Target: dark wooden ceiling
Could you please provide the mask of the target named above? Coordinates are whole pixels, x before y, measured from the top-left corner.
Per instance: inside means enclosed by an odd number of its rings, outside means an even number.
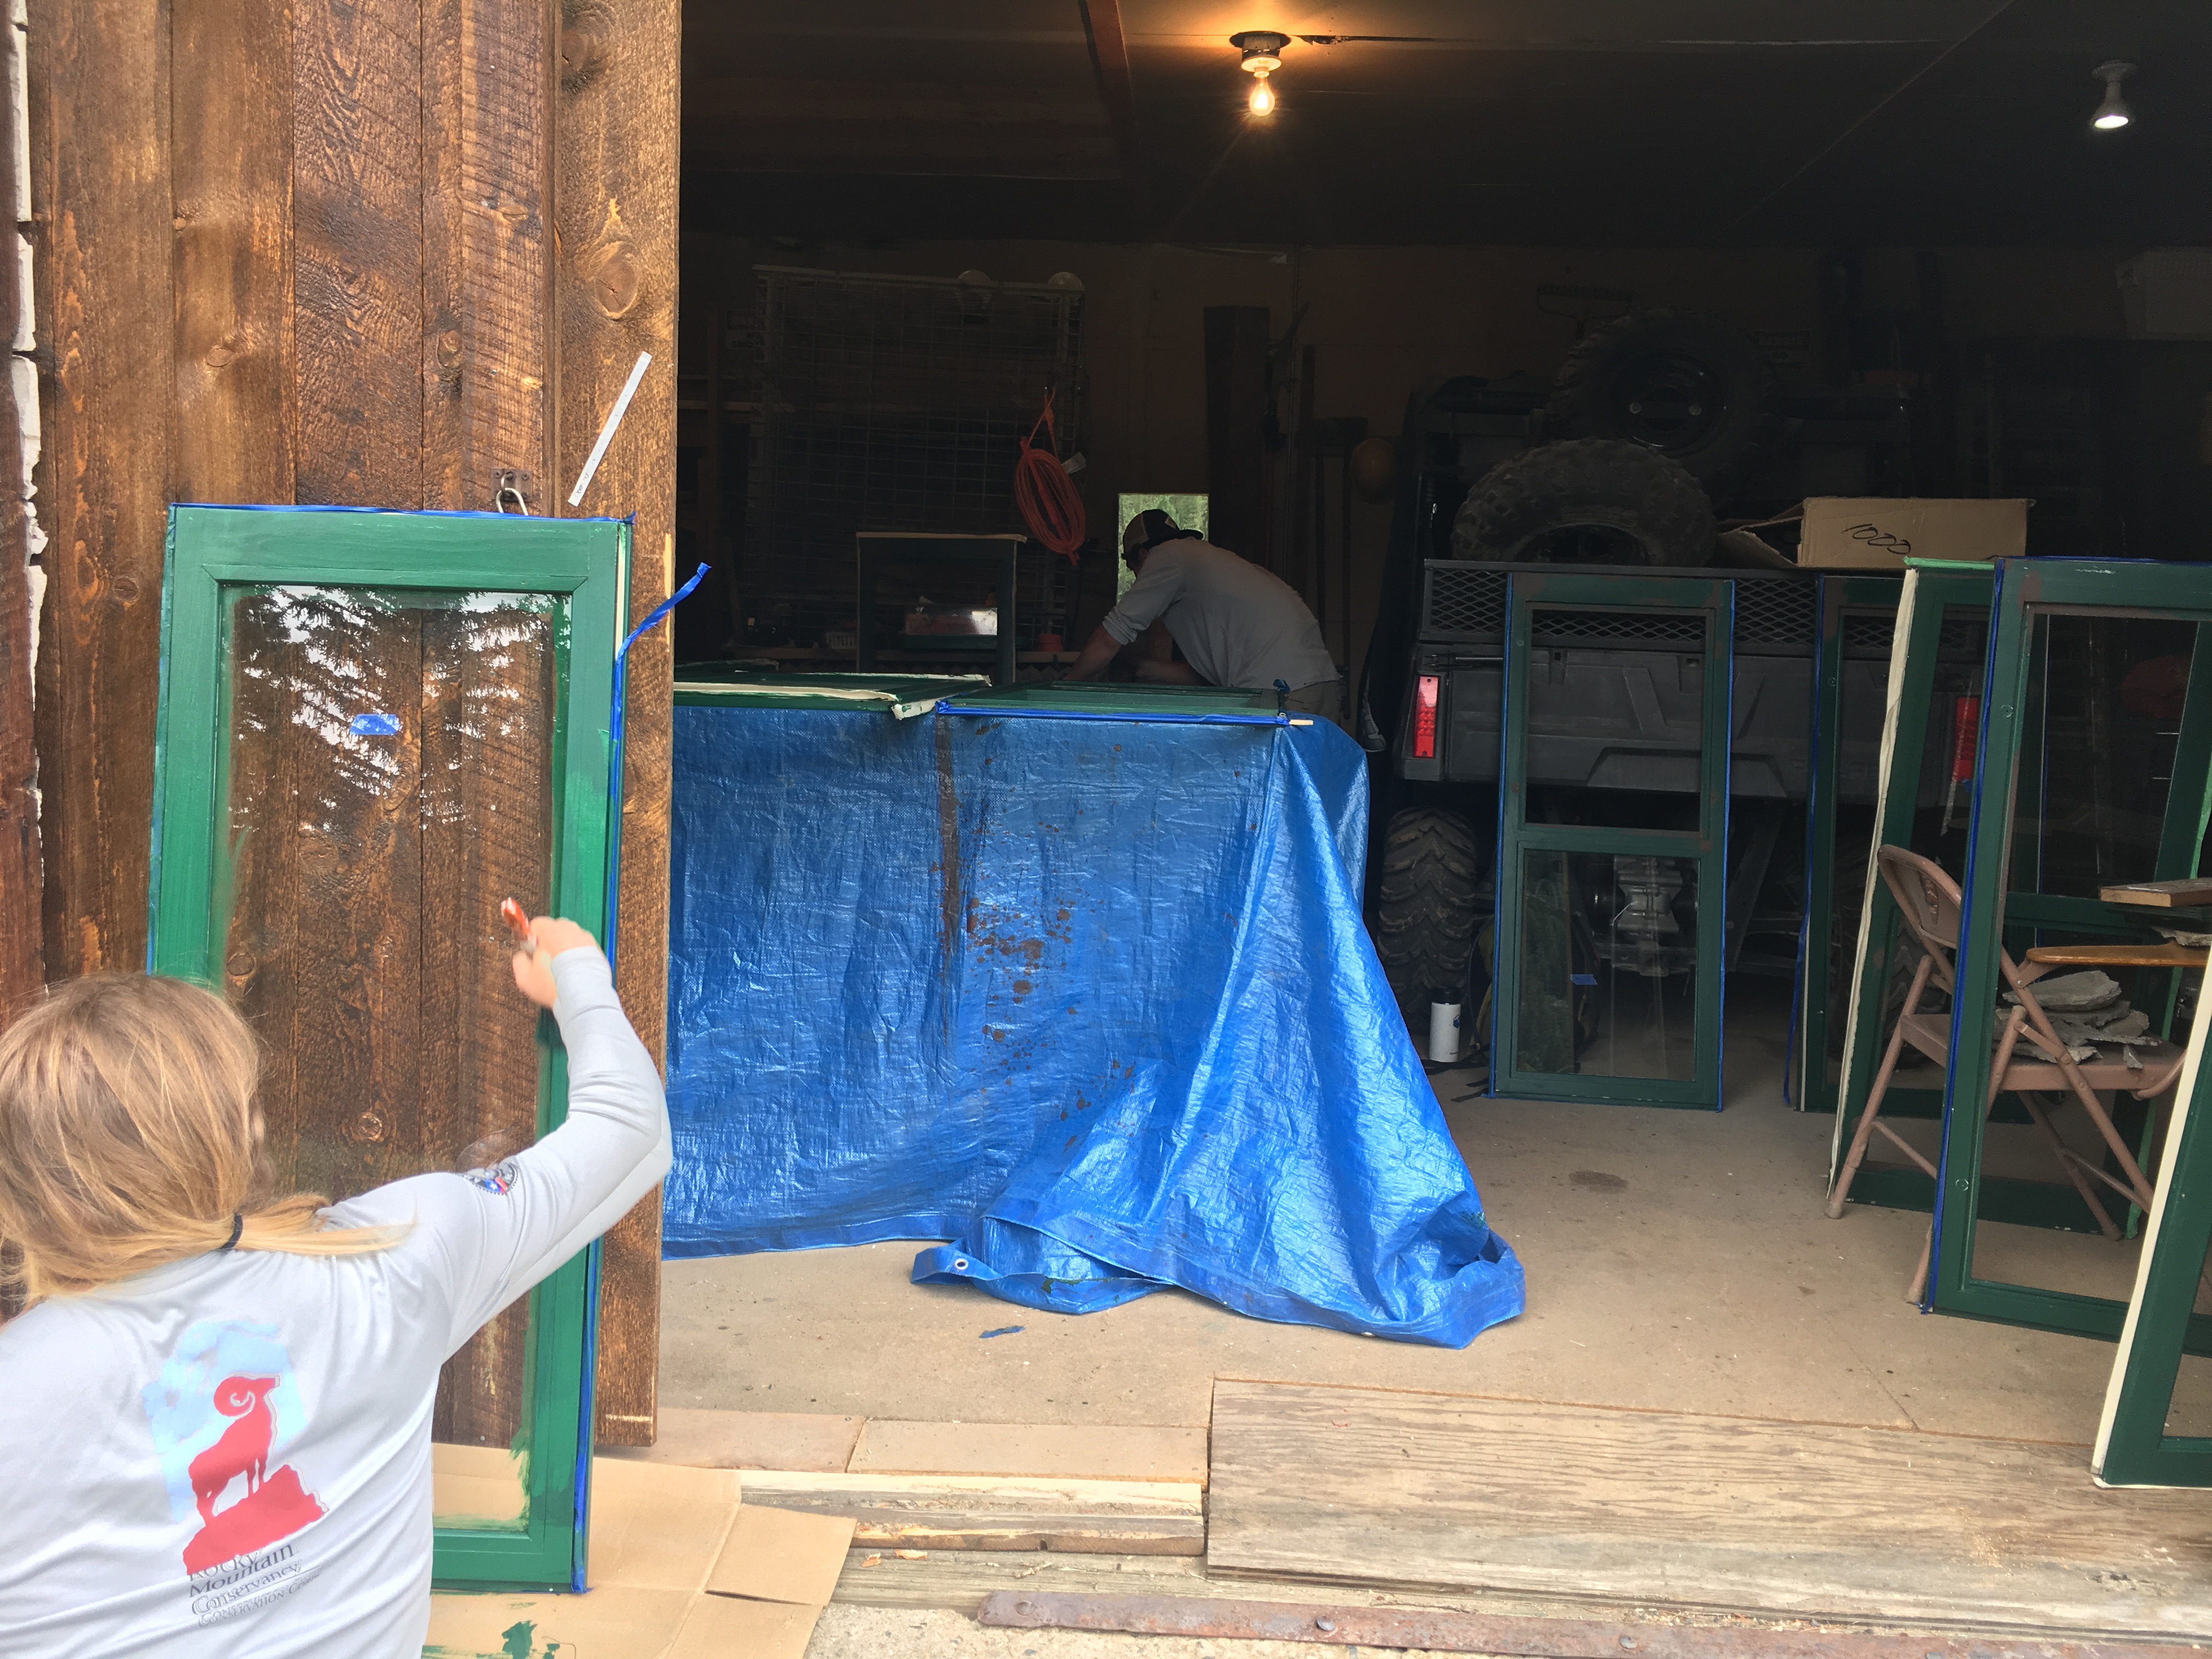
[[[2212,239],[2212,4],[2204,0],[1379,0],[1304,5],[1263,0],[691,0],[685,15],[684,128],[686,225],[805,240],[1004,236],[1256,243],[1717,246],[2197,244]],[[1231,33],[1264,27],[1291,33],[1273,118],[1249,118]],[[2126,88],[2138,119],[2120,133],[2093,133],[2096,64],[2117,57],[2142,65]]]

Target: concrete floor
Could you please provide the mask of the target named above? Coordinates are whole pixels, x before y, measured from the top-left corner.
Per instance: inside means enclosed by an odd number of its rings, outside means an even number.
[[[660,1396],[666,1405],[984,1423],[1204,1425],[1215,1376],[1308,1381],[1994,1435],[2084,1444],[2092,1440],[2113,1352],[2108,1344],[1919,1313],[1900,1298],[1926,1224],[1921,1216],[1857,1207],[1832,1222],[1821,1207],[1832,1120],[1790,1111],[1779,1094],[1783,1025],[1772,989],[1754,986],[1731,997],[1729,1108],[1723,1114],[1481,1099],[1462,1072],[1432,1078],[1493,1224],[1527,1265],[1528,1312],[1454,1352],[1243,1318],[1182,1291],[1165,1291],[1109,1312],[1078,1317],[1029,1312],[971,1289],[910,1285],[911,1243],[666,1263]],[[1984,1226],[1981,1249],[2033,1282],[2126,1292],[2135,1248],[2083,1237]],[[983,1342],[981,1332],[1018,1322],[1022,1333]]]

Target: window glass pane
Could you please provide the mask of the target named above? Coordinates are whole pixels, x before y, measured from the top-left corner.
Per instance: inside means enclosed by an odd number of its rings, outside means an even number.
[[[1542,851],[1524,854],[1518,1047],[1518,1066],[1528,1072],[1686,1080],[1695,1077],[1698,860]]]
[[[2183,1352],[2174,1389],[2168,1407],[2163,1432],[2169,1436],[2212,1439],[2212,1358]],[[2197,1276],[2193,1311],[2199,1316],[2212,1315],[2212,1251],[2209,1251]]]
[[[2100,884],[2153,878],[2197,630],[2193,623],[2131,617],[2029,613],[2033,629],[2028,691],[2024,708],[2008,885],[2012,890],[2093,898]]]
[[[1921,759],[1907,844],[1910,850],[1934,860],[1957,880],[1964,871],[1988,624],[1986,604],[1947,606],[1936,634],[1936,656],[1921,730]],[[1832,1007],[1847,1009],[1868,883],[1877,878],[1871,863],[1874,820],[1871,808],[1856,817],[1845,784],[1836,847],[1834,939],[1831,961]],[[1914,935],[1891,909],[1880,956],[1869,957],[1870,969],[1878,969],[1882,989],[1874,1055],[1877,1063],[1903,1006],[1923,953]],[[1943,1069],[1907,1046],[1882,1109],[1884,1118],[1932,1117],[1939,1111]],[[1843,684],[1846,738],[1854,731],[1850,698],[1887,695],[1887,666],[1878,678],[1850,675],[1848,657]],[[1832,1018],[1829,1036],[1831,1076],[1839,1076],[1846,1021]],[[1948,1009],[1948,994],[1931,982],[1918,1006],[1928,1014]],[[1869,1151],[1867,1170],[1892,1168],[1888,1148],[1878,1141]],[[1925,1136],[1899,1130],[1932,1157],[1933,1126]],[[1856,823],[1866,828],[1847,836],[1843,826]],[[1872,1066],[1859,1084],[1862,1091],[1872,1081]],[[1908,787],[1903,779],[1892,779],[1892,789]],[[1905,708],[1900,718],[1914,719],[1915,710]]]
[[[1531,611],[1528,658],[1513,690],[1522,696],[1528,822],[1553,821],[1609,827],[1696,830],[1698,819],[1706,671],[1705,614],[1651,610],[1539,609]]]
[[[534,1024],[514,992],[498,904],[509,895],[538,915],[550,895],[558,602],[518,593],[408,593],[290,586],[234,592],[228,608],[227,878],[219,884],[227,993],[262,1036],[269,1059],[260,1096],[275,1182],[338,1199],[425,1170],[488,1167],[536,1139],[541,1073]],[[496,1318],[444,1368],[434,1409],[442,1522],[522,1524],[527,1299]]]

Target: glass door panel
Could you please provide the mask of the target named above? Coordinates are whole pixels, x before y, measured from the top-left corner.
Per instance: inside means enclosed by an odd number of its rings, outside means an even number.
[[[565,1114],[566,1071],[556,1030],[514,996],[500,901],[572,916],[604,937],[610,855],[608,709],[627,572],[628,530],[618,523],[459,515],[182,507],[173,509],[164,641],[151,966],[219,987],[263,1038],[269,1060],[260,1096],[273,1180],[337,1200],[428,1170],[491,1170]],[[568,1263],[478,1333],[443,1368],[432,1411],[438,1579],[453,1584],[561,1587],[580,1582],[580,1484],[588,1466],[589,1253]]]
[[[1496,960],[1498,1054],[1492,1092],[1531,1097],[1717,1108],[1733,585],[1705,578],[1515,574],[1509,591]]]
[[[2192,876],[2203,834],[2212,731],[2212,575],[2191,567],[2009,560],[1999,566],[1964,888],[1952,1057],[1946,1096],[1936,1241],[1928,1304],[1941,1310],[2110,1339],[2118,1334],[2138,1261],[2136,1233],[2160,1162],[2180,1052],[2173,1024],[2182,973],[2155,959],[2172,948],[2160,927],[2191,933],[2212,926],[2198,915],[2106,902],[2100,891],[2118,882]]]

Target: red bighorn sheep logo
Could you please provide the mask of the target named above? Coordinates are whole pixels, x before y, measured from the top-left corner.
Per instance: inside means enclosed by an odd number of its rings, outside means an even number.
[[[218,1385],[212,1403],[225,1416],[237,1419],[213,1445],[191,1461],[188,1474],[203,1524],[213,1522],[216,1502],[233,1480],[244,1476],[249,1498],[259,1488],[264,1477],[275,1421],[266,1395],[278,1385],[278,1378],[233,1376]]]

